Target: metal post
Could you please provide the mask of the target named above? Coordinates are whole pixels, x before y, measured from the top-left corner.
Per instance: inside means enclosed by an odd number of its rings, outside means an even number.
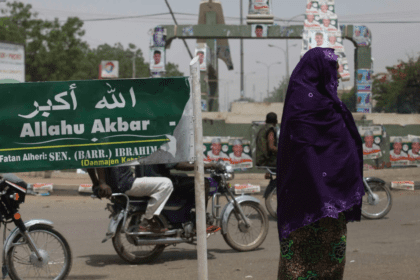
[[[242,100],[244,93],[244,60],[243,43],[243,39],[240,39],[240,55],[241,73],[241,93],[240,91],[241,98]],[[243,12],[242,1],[244,0],[240,0],[240,25],[242,25],[243,21]]]
[[[135,68],[135,55],[133,55],[133,77],[131,78],[135,78],[135,73],[136,75]]]
[[[269,69],[271,65],[267,67],[267,98],[269,98]]]
[[[192,79],[192,91],[193,105],[195,141],[194,147],[196,156],[194,165],[195,173],[195,191],[196,213],[197,239],[198,279],[199,280],[208,280],[207,253],[206,228],[205,219],[206,221],[205,208],[204,175],[203,146],[202,112],[201,111],[201,88],[200,81],[199,58],[197,55],[190,63],[190,71]]]

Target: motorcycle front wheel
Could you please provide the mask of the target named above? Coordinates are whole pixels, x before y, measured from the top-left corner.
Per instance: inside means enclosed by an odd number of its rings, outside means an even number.
[[[122,229],[123,221],[121,221],[118,226],[115,235],[112,239],[114,248],[120,257],[124,260],[130,263],[135,264],[140,264],[149,263],[153,261],[161,255],[165,248],[165,245],[136,245],[136,241],[138,237],[132,236],[122,233]],[[141,217],[145,212],[136,212],[127,216],[127,221],[125,227],[124,232],[134,232],[138,231],[139,226]],[[162,228],[165,226],[160,220]]]
[[[371,190],[374,195],[373,196],[365,189],[365,194],[362,199],[362,207],[361,212],[362,216],[368,219],[378,219],[382,218],[390,212],[392,205],[392,197],[391,192],[388,187],[383,184],[372,182],[368,183]]]
[[[273,218],[277,219],[277,188],[273,188],[273,189],[268,195],[265,201],[265,204],[267,209],[269,213]]]
[[[32,279],[48,279],[61,280],[66,278],[70,271],[72,264],[72,257],[70,248],[68,242],[60,233],[48,226],[42,225],[34,225],[28,229],[30,235],[43,259],[40,261],[32,251],[22,234],[17,235],[13,242],[18,244],[13,247],[7,252],[6,263],[10,278],[13,280]]]
[[[254,250],[260,246],[264,241],[267,235],[269,226],[268,223],[268,217],[265,211],[261,205],[254,202],[246,201],[239,204],[243,212],[250,225],[248,228],[242,219],[240,214],[236,212],[236,209],[232,210],[228,217],[226,232],[223,236],[227,244],[234,249],[241,252]]]

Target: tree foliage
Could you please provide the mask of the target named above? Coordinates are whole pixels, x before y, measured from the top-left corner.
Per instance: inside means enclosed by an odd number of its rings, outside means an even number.
[[[289,81],[287,78],[283,77],[284,78],[280,81],[278,86],[274,88],[274,90],[270,92],[269,93],[269,97],[264,98],[264,102],[284,102],[283,97],[286,94],[288,86]]]
[[[38,19],[36,14],[31,11],[32,5],[18,2],[8,2],[5,9],[1,9],[0,26],[0,41],[25,44],[25,52],[26,81],[56,81],[75,80],[98,79],[99,75],[99,65],[102,60],[119,60],[119,78],[133,78],[133,58],[135,66],[135,77],[149,77],[149,65],[143,57],[143,52],[130,42],[128,48],[124,48],[119,42],[114,45],[103,44],[93,49],[82,39],[85,33],[83,29],[83,21],[76,17],[70,17],[61,25],[58,19],[51,21]],[[177,64],[167,63],[167,77],[184,75],[179,70]]]
[[[416,58],[410,56],[407,62],[402,61],[397,67],[387,67],[388,72],[390,73],[391,79],[387,80],[386,77],[379,79],[375,78],[373,84],[373,97],[377,102],[376,106],[374,111],[378,112],[395,113],[407,114],[412,113],[420,113],[420,56]]]
[[[346,106],[350,112],[356,112],[356,92],[355,87],[352,87],[352,88],[349,92],[345,93],[342,94],[341,100]]]

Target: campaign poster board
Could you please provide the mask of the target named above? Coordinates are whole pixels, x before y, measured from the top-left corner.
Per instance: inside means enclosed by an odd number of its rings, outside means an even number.
[[[165,28],[161,26],[158,26],[154,28],[153,31],[151,38],[150,45],[152,47],[165,47],[166,45],[166,41],[167,33]]]
[[[24,45],[10,43],[0,42],[0,83],[10,83],[25,82],[25,49]]]
[[[240,137],[203,137],[204,163],[216,162],[220,159],[229,163],[235,168],[241,169],[246,168],[252,168],[253,162],[251,152],[251,142],[247,140]]]
[[[403,166],[410,165],[411,163],[408,157],[408,152],[411,146],[411,139],[407,136],[390,136],[390,158],[391,166],[395,167],[396,166]]]
[[[251,27],[251,36],[255,38],[266,38],[268,33],[268,25],[266,24],[252,24]]]
[[[373,70],[369,69],[357,69],[357,84],[372,84],[373,82]]]
[[[408,153],[408,159],[411,163],[417,165],[419,168],[420,166],[420,136],[412,135],[409,134],[408,136],[409,140],[408,146],[408,150],[407,155]]]
[[[195,50],[195,55],[198,56],[199,56],[199,63],[200,71],[207,71],[208,65],[211,58],[210,57],[209,49],[206,44],[200,44],[200,46],[197,46]]]
[[[150,50],[150,72],[165,72],[165,48],[163,47],[151,47]]]
[[[118,78],[119,76],[119,62],[117,61],[102,61],[101,63],[102,67],[101,78]]]
[[[270,15],[271,13],[271,2],[273,1],[267,0],[249,0],[249,14],[252,15]]]
[[[363,150],[363,159],[374,159],[381,158],[383,155],[381,148],[384,142],[383,135],[383,131],[382,126],[359,126],[358,129],[360,134],[362,138],[363,146],[362,144]]]
[[[353,29],[353,39],[359,47],[360,46],[369,46],[371,43],[371,33],[369,29],[365,26],[354,26]]]

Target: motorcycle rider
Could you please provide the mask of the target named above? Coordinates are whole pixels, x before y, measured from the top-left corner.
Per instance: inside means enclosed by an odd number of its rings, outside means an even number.
[[[266,115],[266,123],[259,131],[256,138],[256,165],[258,166],[277,167],[277,141],[278,141],[275,128],[278,122],[277,119],[277,114],[271,112]]]
[[[154,217],[159,215],[170,196],[173,190],[173,186],[172,182],[169,178],[161,177],[150,177],[134,178],[133,173],[130,166],[123,166],[119,167],[97,168],[95,169],[91,168],[87,170],[94,186],[92,188],[95,192],[98,187],[98,193],[99,197],[104,197],[109,198],[113,192],[124,193],[129,196],[142,197],[150,197],[145,213],[142,217],[139,229],[140,232],[148,232],[161,233],[167,231],[168,229],[162,229]]]

